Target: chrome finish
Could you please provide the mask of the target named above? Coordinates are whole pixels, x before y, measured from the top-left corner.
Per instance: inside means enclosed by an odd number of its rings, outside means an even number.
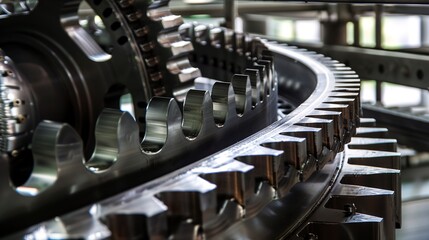
[[[0,55],[1,131],[0,188],[2,195],[0,202],[0,235],[9,234],[8,238],[43,239],[61,238],[106,239],[236,239],[240,238],[269,239],[288,238],[303,239],[358,237],[376,239],[394,239],[394,229],[401,224],[399,173],[400,163],[395,140],[368,138],[386,136],[387,129],[360,126],[360,81],[354,71],[339,62],[316,53],[242,34],[223,28],[189,24],[181,27],[184,19],[170,12],[167,1],[91,1],[90,6],[101,18],[108,34],[114,40],[108,49],[77,24],[77,11],[80,1],[48,1],[42,1],[27,15],[5,16],[0,25],[18,24],[17,30],[0,29],[7,37],[0,41],[6,52]],[[25,159],[35,163],[24,183],[17,184],[10,169],[16,159]],[[117,109],[117,101],[127,88],[132,95],[136,118]],[[36,35],[27,34],[26,30],[45,13],[53,11],[52,15],[35,24]],[[34,68],[26,66],[27,59]],[[288,112],[286,106],[295,109]]]

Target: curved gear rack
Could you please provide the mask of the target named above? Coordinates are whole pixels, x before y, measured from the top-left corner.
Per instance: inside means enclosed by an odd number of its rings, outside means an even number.
[[[50,36],[49,30],[38,25],[40,34],[35,37],[20,28],[11,32],[10,38],[1,43],[5,48],[1,61],[2,123],[0,188],[2,192],[0,224],[2,234],[9,234],[28,226],[34,226],[9,236],[15,238],[162,239],[166,238],[197,239],[275,239],[280,238],[303,239],[350,239],[355,238],[394,239],[394,228],[400,226],[399,156],[393,139],[369,138],[379,129],[360,127],[359,79],[351,69],[336,61],[318,54],[240,34],[221,28],[211,28],[201,25],[179,27],[182,18],[169,13],[167,1],[95,1],[90,3],[95,11],[104,17],[104,24],[111,27],[118,20],[122,30],[111,34],[124,49],[124,53],[111,54],[112,60],[101,64],[90,63],[98,71],[117,74],[121,69],[137,80],[123,80],[142,90],[136,103],[145,102],[136,113],[141,128],[129,114],[113,109],[101,109],[110,106],[108,101],[99,104],[91,115],[101,112],[94,126],[94,150],[83,146],[91,144],[78,125],[56,118],[39,117],[32,107],[42,105],[36,96],[41,96],[19,58],[13,44],[30,47],[32,54],[23,54],[34,62],[37,55],[28,43],[15,42],[17,36],[35,39],[37,44],[46,46],[41,36]],[[27,17],[34,20],[45,9],[60,9],[61,26],[65,33],[49,40],[49,45],[63,39],[66,45],[60,50],[53,48],[57,55],[69,46],[72,50],[81,43],[69,34],[80,32],[64,16],[75,15],[78,1],[70,1],[67,7],[42,0]],[[34,158],[34,167],[28,180],[22,184],[11,184],[10,166],[20,153],[22,147]],[[174,98],[154,97],[148,102],[148,88],[158,92],[154,86],[140,82],[154,79],[152,73],[165,77],[167,93]],[[111,93],[107,87],[95,90],[96,103],[106,92],[117,97],[117,88]],[[30,24],[23,16],[15,16],[0,24],[21,23]],[[83,84],[88,84],[89,69],[78,64]],[[130,57],[139,59],[128,69],[119,62]],[[191,54],[192,66],[187,57],[191,41],[196,51]],[[106,86],[115,86],[118,79],[107,77]],[[15,139],[22,136],[26,138],[16,148]],[[80,48],[81,60],[89,54]],[[66,58],[54,57],[63,64]],[[194,80],[201,71],[204,77]],[[127,37],[121,45],[121,36]],[[46,67],[45,62],[39,59],[42,66]]]

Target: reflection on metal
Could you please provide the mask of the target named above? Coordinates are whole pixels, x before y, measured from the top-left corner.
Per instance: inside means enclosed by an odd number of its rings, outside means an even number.
[[[342,223],[345,216],[349,216],[347,222],[356,222],[363,229],[370,222],[381,236],[387,236],[392,240],[395,225],[400,223],[400,212],[395,210],[399,197],[398,181],[399,171],[372,167],[350,165],[357,155],[361,160],[358,164],[371,164],[366,160],[377,156],[382,166],[396,166],[399,155],[365,150],[349,150],[346,146],[346,153],[335,156],[354,133],[359,122],[358,105],[358,94],[351,96],[358,84],[345,85],[343,81],[349,79],[347,74],[335,73],[351,70],[325,57],[289,47],[266,43],[266,47],[273,52],[273,60],[291,58],[300,62],[300,69],[311,69],[316,81],[316,88],[306,101],[293,112],[256,135],[178,172],[168,175],[169,180],[151,182],[96,204],[97,211],[90,207],[38,225],[35,229],[44,228],[48,236],[57,236],[85,238],[98,234],[115,238],[156,237],[169,237],[195,239],[203,235],[208,238],[230,238],[256,236],[260,239],[290,236],[296,231],[299,237],[311,228],[311,234],[323,236],[326,229],[312,222],[300,229],[295,222],[306,218],[317,219],[321,210],[335,212],[323,215],[326,221]],[[189,96],[192,102],[184,102],[184,119],[187,113],[194,118],[183,125],[190,136],[198,136],[202,128],[198,123],[208,114],[200,104],[210,100],[208,93],[195,94],[191,91]],[[376,186],[360,187],[349,184],[365,185],[366,176],[379,176],[383,180]],[[55,225],[59,220],[69,230],[71,225],[90,223],[93,228],[75,227],[70,231],[49,227]],[[322,210],[326,208],[343,208],[347,203],[357,207],[346,214],[335,215],[336,210]],[[371,145],[375,141],[358,139],[350,143],[355,147]],[[250,82],[246,79],[247,85],[245,89],[247,106],[251,106]],[[387,208],[373,211],[369,202],[376,200]],[[164,101],[168,110],[163,114],[178,115],[180,110],[171,110],[171,101]],[[171,126],[162,128],[164,133],[181,127],[173,121]],[[338,231],[331,236],[341,240],[345,232]],[[307,206],[318,206],[319,201],[328,201],[318,210]],[[148,130],[162,125],[157,124],[151,125],[149,120]],[[284,222],[273,229],[271,222]],[[237,115],[235,106],[228,115]],[[152,139],[170,138],[167,134]],[[379,187],[387,190],[377,190],[369,187]],[[394,220],[382,223],[382,218]],[[27,237],[37,233],[25,232]],[[369,231],[364,236],[374,237]],[[347,199],[353,196],[353,202],[349,203]],[[296,211],[307,207],[308,211]],[[296,198],[307,200],[300,203]],[[340,121],[334,116],[343,116]],[[355,230],[346,233],[357,234]],[[78,224],[75,219],[83,219]],[[306,193],[305,199],[299,196]],[[225,95],[226,99],[235,99]],[[354,176],[351,180],[345,176]]]
[[[341,63],[316,53],[239,33],[223,28],[189,24],[179,27],[183,22],[181,17],[171,12],[167,1],[89,1],[92,11],[101,18],[113,46],[106,46],[95,41],[78,23],[79,1],[66,2],[48,0],[41,1],[29,15],[2,18],[0,32],[8,36],[0,41],[6,53],[1,55],[1,92],[0,112],[2,116],[0,176],[0,234],[11,239],[107,239],[234,239],[245,238],[266,239],[287,238],[304,239],[333,238],[395,239],[394,229],[401,225],[399,174],[399,157],[394,140],[367,138],[371,136],[384,137],[385,129],[361,127],[359,94],[360,81],[355,72]],[[135,117],[120,111],[121,97],[130,91]],[[34,164],[26,177],[15,179],[20,170],[15,164],[20,161]],[[38,34],[26,34],[31,25]],[[7,27],[16,23],[16,29]]]

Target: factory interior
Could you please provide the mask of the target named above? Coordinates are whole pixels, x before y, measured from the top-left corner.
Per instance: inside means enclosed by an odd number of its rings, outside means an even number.
[[[429,0],[308,0],[304,1],[220,0],[0,0],[0,239],[18,239],[33,240],[52,239],[125,240],[129,239],[172,240],[232,239],[351,240],[429,240]]]

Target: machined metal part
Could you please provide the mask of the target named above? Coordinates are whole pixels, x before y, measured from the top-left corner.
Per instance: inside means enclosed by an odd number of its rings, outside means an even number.
[[[381,138],[385,136],[385,129],[360,127],[359,77],[351,69],[336,61],[316,53],[220,28],[197,25],[182,26],[182,18],[171,13],[167,1],[95,1],[87,2],[102,20],[113,43],[112,48],[95,41],[77,22],[79,1],[42,1],[24,14],[10,14],[0,21],[5,38],[0,40],[0,45],[5,51],[1,56],[1,118],[0,205],[0,233],[8,238],[45,239],[167,239],[235,239],[239,238],[262,239],[292,238],[303,239],[346,238],[394,239],[394,229],[401,225],[399,174],[399,154],[395,153],[395,140]],[[11,169],[18,160],[31,161],[29,178],[21,183],[13,178]],[[136,119],[118,109],[118,99],[127,89],[133,97]],[[47,12],[54,13],[42,21],[34,22]],[[11,24],[17,25],[16,29],[8,28]]]
[[[359,134],[366,131],[355,130],[359,123],[358,85],[342,83],[348,77],[334,72],[345,70],[344,66],[320,55],[273,43],[264,43],[273,54],[274,64],[280,62],[282,58],[293,59],[298,68],[310,70],[316,83],[315,89],[305,102],[288,115],[252,136],[224,150],[177,171],[133,189],[75,212],[35,226],[29,230],[19,233],[29,237],[39,233],[47,237],[54,236],[62,238],[102,238],[109,237],[114,239],[147,238],[176,238],[195,239],[203,237],[212,238],[233,239],[247,236],[254,239],[288,237],[297,236],[322,236],[326,231],[319,227],[330,221],[340,228],[346,227],[345,233],[339,230],[328,236],[343,240],[344,234],[357,234],[357,230],[371,225],[374,231],[367,231],[365,236],[375,239],[392,239],[394,226],[400,223],[400,210],[396,211],[399,197],[399,171],[386,169],[398,167],[399,154],[355,149],[363,146],[372,149],[394,151],[393,147],[385,149],[392,141],[353,138],[345,153],[335,156],[355,132]],[[366,176],[383,179],[378,186],[372,185],[366,181]],[[384,209],[371,210],[370,198],[378,201]],[[381,190],[349,185],[366,183],[369,187],[379,187],[387,190]],[[322,214],[323,221],[319,220],[320,211],[333,212],[329,214]],[[359,167],[350,164],[370,165],[378,167]],[[341,206],[341,210],[323,210],[324,206],[335,209]],[[270,222],[283,221],[274,228]],[[348,226],[356,226],[350,232]],[[390,219],[384,224],[382,218]],[[319,204],[327,200],[326,206]],[[306,219],[310,219],[310,223],[304,224]],[[347,202],[350,196],[354,202]],[[353,222],[358,225],[346,225]],[[371,163],[374,158],[379,161]],[[252,99],[249,94],[248,103]]]
[[[13,218],[19,219],[34,212],[43,211],[36,217],[27,218],[28,221],[39,221],[48,215],[57,214],[63,211],[61,206],[45,212],[44,207],[63,201],[80,198],[81,194],[91,191],[90,195],[97,199],[96,195],[106,196],[102,189],[109,188],[113,181],[124,181],[119,188],[131,187],[133,182],[144,181],[161,175],[162,171],[167,172],[183,166],[236,142],[276,120],[277,107],[276,88],[271,88],[271,96],[264,94],[257,106],[252,107],[252,89],[248,75],[234,75],[230,83],[222,82],[215,82],[210,91],[200,90],[189,90],[184,100],[182,111],[174,99],[157,97],[149,102],[146,112],[146,129],[144,137],[140,144],[138,126],[129,114],[112,109],[105,109],[98,119],[95,132],[96,142],[91,158],[85,159],[82,140],[75,130],[67,124],[44,121],[38,125],[33,135],[31,148],[35,165],[29,179],[21,186],[8,187],[10,180],[8,155],[3,154],[2,168],[4,172],[3,177],[4,201],[9,202],[2,210],[2,224]],[[253,124],[244,131],[238,131],[240,124]],[[225,139],[221,143],[217,143],[217,138]],[[163,168],[161,172],[156,173],[156,168]],[[267,85],[265,76],[262,85]],[[198,149],[205,145],[204,151]],[[79,175],[78,181],[74,176]],[[260,115],[266,116],[260,119]]]
[[[134,49],[136,43],[128,21],[134,21],[128,14],[126,19],[117,16],[131,6],[124,3],[94,1],[90,4],[96,13],[100,13],[106,26],[110,25],[111,37],[119,37],[110,53],[104,52],[77,23],[77,13],[80,1],[51,3],[44,1],[26,15],[15,15],[5,18],[0,24],[20,24],[16,29],[3,29],[10,32],[7,38],[2,38],[2,47],[11,54],[2,54],[2,121],[1,158],[3,185],[7,202],[14,198],[18,199],[3,209],[1,223],[14,219],[24,219],[6,231],[34,223],[123,190],[139,183],[149,180],[211,154],[260,130],[276,120],[277,91],[272,74],[272,62],[256,55],[258,48],[250,49],[237,46],[232,49],[245,55],[250,70],[254,62],[263,61],[264,65],[259,67],[260,83],[264,90],[258,85],[251,86],[250,75],[243,74],[222,78],[207,88],[198,90],[185,88],[180,95],[181,103],[169,97],[155,97],[148,100],[154,87],[143,82],[149,79],[144,73],[155,65],[142,65],[139,59],[141,51]],[[151,22],[161,21],[162,26],[181,38],[176,31],[181,22],[180,17],[168,14],[167,0],[160,5],[148,5],[152,14]],[[128,114],[107,108],[119,108],[119,98],[128,87],[133,97],[137,125]],[[62,22],[46,19],[50,24],[56,23],[60,34],[53,34],[47,23],[35,26],[36,35],[28,34],[29,24],[46,11],[53,11],[52,17],[58,17]],[[156,44],[167,44],[169,51],[181,57],[168,64],[188,65],[185,52],[180,52],[180,46],[174,47],[175,41],[164,42],[155,37]],[[72,204],[45,211],[46,206],[68,199]],[[252,101],[252,92],[260,92],[257,107]],[[134,63],[126,67],[127,57],[133,58]],[[238,128],[241,124],[247,125],[245,132]],[[192,69],[185,74],[197,77]],[[179,41],[184,46],[190,46],[186,41]],[[121,12],[114,7],[121,4]],[[204,151],[200,151],[201,146],[206,146]],[[79,171],[79,180],[74,178]],[[154,27],[153,31],[162,31]],[[128,41],[119,41],[125,37]],[[92,196],[86,199],[82,195]],[[135,17],[141,15],[134,12]],[[113,27],[119,24],[120,28]]]

